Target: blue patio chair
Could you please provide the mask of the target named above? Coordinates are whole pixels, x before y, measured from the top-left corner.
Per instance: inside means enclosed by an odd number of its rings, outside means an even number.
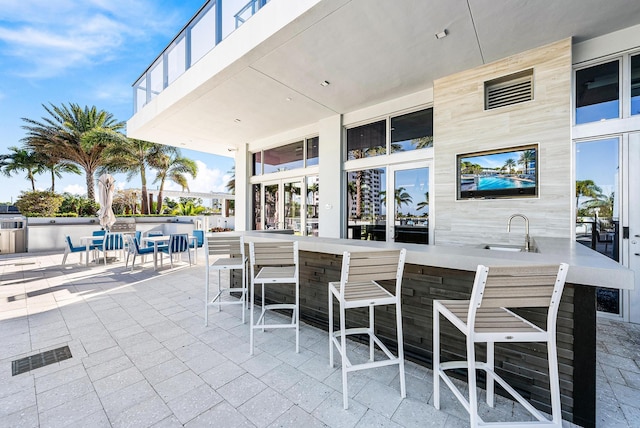
[[[140,248],[138,238],[128,235],[126,236],[128,242],[127,249],[127,253],[125,263],[125,269],[128,265],[128,262],[130,255],[133,255],[131,270],[132,272],[134,267],[136,256],[141,255],[143,264],[145,261],[145,256],[148,254],[153,254],[154,252],[153,247],[146,247]]]
[[[174,255],[178,254],[187,253],[189,259],[189,263],[191,266],[191,254],[189,250],[188,235],[186,234],[170,234],[169,245],[159,248],[159,252],[162,254],[163,253],[168,255],[171,263],[171,268],[173,268],[173,261]],[[162,255],[161,257],[161,264],[162,262]]]
[[[108,251],[118,251],[123,252],[125,248],[124,243],[123,235],[120,233],[106,233],[100,245],[96,246],[95,250],[104,252],[104,260],[105,266],[107,263],[107,257]]]
[[[92,234],[94,236],[98,238],[96,239],[94,239],[92,245],[92,246],[101,245],[103,241],[106,231],[104,230],[95,230],[97,231],[93,231]]]
[[[192,235],[197,238],[197,242],[195,242],[191,241],[189,245],[191,249],[196,248],[202,248],[204,244],[204,231],[202,230],[193,230]]]
[[[67,235],[65,239],[66,247],[65,245],[65,250],[62,262],[63,267],[65,265],[68,254],[73,253],[80,253],[80,263],[82,263],[82,254],[86,252],[86,246],[74,246],[71,240],[70,236]]]
[[[203,230],[194,230],[193,229],[192,236],[196,238],[196,242],[192,239],[189,240],[189,248],[193,250],[194,254],[194,262],[197,263],[197,250],[198,248],[202,248],[204,245],[204,237],[205,235]]]
[[[165,234],[161,231],[152,231],[154,230],[147,232],[146,236],[149,237],[165,236],[163,235]],[[151,242],[147,242],[147,247],[153,247],[155,243]]]

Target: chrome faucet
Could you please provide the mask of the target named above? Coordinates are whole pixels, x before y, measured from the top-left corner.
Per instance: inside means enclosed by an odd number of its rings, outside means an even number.
[[[525,215],[521,214],[514,214],[509,217],[507,227],[507,232],[510,232],[511,223],[514,218],[517,217],[521,217],[525,222],[525,251],[528,252],[530,251],[530,247],[529,226],[529,221],[528,219]]]

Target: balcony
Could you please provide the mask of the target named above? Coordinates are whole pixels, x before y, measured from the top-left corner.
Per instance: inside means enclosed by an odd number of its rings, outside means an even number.
[[[134,105],[134,114],[159,94],[229,35],[243,24],[269,2],[269,0],[247,0],[209,0],[196,14],[138,79],[133,85]]]

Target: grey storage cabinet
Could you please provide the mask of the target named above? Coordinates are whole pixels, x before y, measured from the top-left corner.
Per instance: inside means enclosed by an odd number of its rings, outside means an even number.
[[[0,220],[0,254],[17,253],[26,252],[26,219],[22,218],[12,218],[8,219],[4,219]]]

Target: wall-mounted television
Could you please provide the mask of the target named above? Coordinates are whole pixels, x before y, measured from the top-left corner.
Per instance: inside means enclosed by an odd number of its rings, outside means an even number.
[[[534,197],[538,196],[538,143],[525,146],[513,147],[487,151],[457,155],[457,177],[458,199],[471,199],[482,198],[486,199],[501,198]]]

